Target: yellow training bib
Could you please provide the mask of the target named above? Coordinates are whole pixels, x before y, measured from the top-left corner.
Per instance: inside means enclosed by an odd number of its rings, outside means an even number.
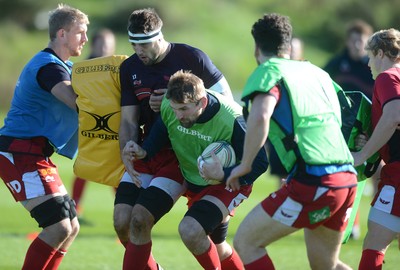
[[[72,75],[72,85],[77,95],[77,105],[79,109],[79,135],[78,154],[74,164],[74,171],[75,175],[87,180],[115,187],[118,186],[124,172],[124,166],[121,160],[120,155],[118,134],[120,122],[120,82],[119,77],[120,65],[129,56],[121,55],[115,55],[113,56],[96,58],[73,64]]]

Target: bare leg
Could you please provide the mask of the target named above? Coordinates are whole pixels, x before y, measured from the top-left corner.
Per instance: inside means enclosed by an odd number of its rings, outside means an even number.
[[[304,229],[305,239],[307,247],[307,251],[308,257],[310,263],[311,269],[322,269],[350,270],[353,269],[339,260],[339,255],[341,246],[342,238],[344,233],[332,230],[323,226],[321,226],[313,230],[308,229]]]
[[[114,223],[114,228],[116,232],[119,239],[125,247],[129,240],[129,229],[131,217],[131,215],[133,207],[130,205],[120,203],[122,204],[116,204],[114,207],[114,217],[113,215]]]
[[[266,247],[271,243],[285,236],[297,231],[297,229],[280,223],[272,219],[259,204],[247,215],[240,225],[234,239],[234,246],[241,258],[244,264],[248,264],[266,255],[267,254]]]

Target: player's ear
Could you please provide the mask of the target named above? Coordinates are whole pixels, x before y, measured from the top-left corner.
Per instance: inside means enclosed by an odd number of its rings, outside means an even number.
[[[57,37],[61,38],[65,36],[65,30],[63,29],[59,29],[57,32]]]
[[[202,109],[203,109],[207,106],[208,102],[208,100],[207,96],[203,96],[199,101]]]

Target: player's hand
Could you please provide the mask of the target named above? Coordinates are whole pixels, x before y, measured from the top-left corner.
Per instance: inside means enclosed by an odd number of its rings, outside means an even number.
[[[145,157],[145,154],[143,154],[144,150],[137,144],[133,141],[128,141],[122,151],[121,157],[127,172],[130,176],[135,185],[139,187],[140,188],[142,183],[141,182],[139,178],[140,174],[134,168],[134,160],[140,159]]]
[[[366,160],[362,155],[362,151],[358,152],[351,152],[352,155],[354,160],[354,166],[356,167],[362,165]]]
[[[240,164],[232,170],[231,173],[226,182],[226,187],[235,191],[240,189],[240,185],[239,178],[242,176],[246,175],[249,171],[250,170],[243,165],[244,164]]]
[[[222,165],[220,161],[217,157],[213,151],[211,154],[212,160],[212,162],[208,162],[204,161],[201,157],[199,157],[198,162],[198,167],[200,176],[207,181],[208,180],[213,180],[222,182],[224,177],[224,173]]]
[[[122,157],[127,159],[128,160],[132,161],[134,160],[141,159],[145,158],[147,154],[146,151],[135,142],[131,140],[129,141],[128,141],[122,151]]]
[[[134,184],[139,188],[141,187],[142,183],[139,177],[140,175],[140,173],[135,170],[134,167],[134,163],[132,162],[128,163],[130,164],[125,164],[125,168],[127,172],[131,178]]]
[[[163,97],[167,90],[168,89],[155,89],[151,95],[150,97],[149,104],[151,109],[155,112],[159,112],[160,110],[161,104]]]
[[[368,136],[365,134],[360,134],[356,136],[354,140],[355,149],[358,151],[362,149],[367,142],[368,140]]]

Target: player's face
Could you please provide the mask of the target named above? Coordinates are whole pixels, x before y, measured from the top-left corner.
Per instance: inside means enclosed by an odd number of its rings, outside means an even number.
[[[350,57],[355,60],[358,60],[366,56],[366,52],[364,48],[368,39],[368,35],[364,35],[359,33],[351,33],[348,38],[346,42],[346,46],[347,46]]]
[[[191,127],[195,124],[201,113],[201,102],[199,101],[195,103],[177,103],[171,100],[170,101],[170,105],[174,112],[181,125],[186,128],[190,128]]]
[[[143,43],[132,43],[132,46],[135,52],[144,65],[152,65],[158,62],[159,57],[160,59],[161,53],[160,45],[159,41],[153,41],[155,42]]]
[[[68,30],[70,31],[64,30],[60,30],[63,31],[64,43],[65,48],[68,50],[70,56],[80,56],[82,51],[83,47],[88,40],[87,35],[87,25],[84,23],[76,23]]]
[[[377,79],[375,78],[383,71],[382,68],[383,53],[382,50],[378,50],[378,51],[377,55],[375,55],[370,51],[368,51],[368,55],[369,59],[368,66],[370,67],[373,79]]]
[[[106,36],[98,38],[96,42],[92,45],[92,55],[93,57],[110,56],[114,54],[115,50],[115,39],[114,37],[110,35],[106,35]]]

